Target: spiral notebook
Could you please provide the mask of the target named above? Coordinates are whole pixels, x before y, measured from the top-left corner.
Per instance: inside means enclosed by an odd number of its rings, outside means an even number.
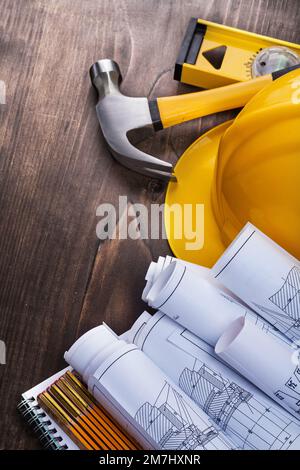
[[[22,394],[22,400],[18,407],[19,410],[38,438],[44,448],[54,450],[80,450],[77,446],[61,428],[39,405],[36,397],[62,376],[67,371],[72,369],[67,367],[26,392]]]

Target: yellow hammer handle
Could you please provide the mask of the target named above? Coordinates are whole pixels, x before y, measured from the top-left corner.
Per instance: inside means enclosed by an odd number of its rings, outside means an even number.
[[[257,93],[267,85],[272,82],[273,78],[271,74],[246,81],[209,90],[179,95],[175,96],[158,98],[157,103],[161,121],[163,128],[165,128],[214,113],[242,107]]]

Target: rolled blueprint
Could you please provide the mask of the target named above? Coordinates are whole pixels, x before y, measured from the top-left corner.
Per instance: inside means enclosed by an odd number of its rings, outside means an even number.
[[[153,284],[148,294],[148,302],[151,307],[158,309],[180,324],[185,327],[211,345],[214,346],[219,338],[233,320],[245,314],[245,308],[232,299],[231,299],[204,277],[199,276],[195,271],[177,261],[175,261],[162,271]]]
[[[223,284],[245,302],[254,310],[283,333],[292,341],[300,340],[300,262],[251,224],[248,223],[219,259],[212,269],[215,278]]]
[[[152,316],[144,312],[137,320],[130,330],[121,336],[129,342],[133,342],[191,398],[199,406],[205,411],[236,445],[238,449],[259,450],[300,449],[300,423],[271,399],[236,372],[229,367],[214,353],[214,349],[199,338],[160,312]]]
[[[75,366],[78,373],[85,378],[89,389],[94,396],[128,431],[146,449],[202,450],[206,449],[215,450],[228,450],[235,447],[228,438],[217,428],[203,411],[162,371],[141,351],[133,344],[128,344],[114,336],[115,335],[103,325],[85,334],[65,354],[66,361],[73,367]]]
[[[300,419],[300,377],[299,358],[295,355],[295,351],[290,345],[274,341],[272,336],[267,334],[252,323],[247,321],[244,317],[240,317],[231,324],[219,339],[215,347],[215,352],[227,363],[289,411]]]
[[[69,364],[72,360],[72,367],[79,372],[83,380],[87,383],[90,375],[90,369],[93,368],[93,362],[98,360],[98,355],[105,351],[118,342],[118,337],[111,332],[111,330],[101,325],[101,326],[96,327],[81,336],[64,356],[65,359]]]
[[[165,266],[164,266],[166,262],[166,258],[160,256],[157,261],[158,262],[151,262],[148,269],[145,277],[146,283],[145,287],[142,293],[142,300],[146,302],[148,294],[155,280],[159,275],[161,273]]]
[[[146,280],[146,285],[142,295],[143,301],[148,301],[149,293],[153,285],[160,275],[170,264],[175,262],[186,267],[189,271],[192,270],[195,276],[210,283],[211,287],[216,289],[216,295],[221,295],[232,303],[236,303],[241,307],[243,307],[243,313],[246,318],[257,325],[268,333],[271,333],[279,341],[291,344],[291,341],[276,328],[252,310],[234,294],[223,286],[221,283],[212,277],[211,269],[168,256],[164,257],[159,257],[157,263],[151,262],[145,278]],[[215,315],[223,315],[222,311],[215,312]],[[199,288],[199,299],[201,298],[202,292]],[[237,316],[233,317],[229,317],[229,321],[237,318]],[[172,318],[172,312],[167,314]],[[242,309],[238,312],[242,315]],[[208,284],[201,284],[205,286]]]
[[[214,285],[221,290],[230,295],[236,298],[236,296],[225,287],[218,281],[214,277],[210,269],[206,267],[202,266],[180,259],[175,258],[170,256],[162,257],[160,256],[157,262],[151,262],[148,269],[145,277],[146,283],[145,287],[142,294],[142,301],[143,299],[146,303],[148,299],[148,294],[152,286],[162,271],[169,266],[172,262],[176,261],[182,265],[187,267],[195,272],[199,276],[208,280]]]

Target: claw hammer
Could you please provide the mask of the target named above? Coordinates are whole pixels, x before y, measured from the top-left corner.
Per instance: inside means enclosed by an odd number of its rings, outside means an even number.
[[[128,139],[129,131],[140,128],[150,126],[156,131],[211,114],[223,111],[242,107],[257,93],[274,80],[287,73],[300,67],[300,65],[293,66],[279,71],[250,80],[229,85],[214,89],[167,97],[161,97],[150,101],[145,97],[132,97],[126,96],[119,90],[122,79],[119,67],[115,61],[108,59],[103,59],[94,63],[90,69],[90,75],[92,83],[98,93],[98,102],[96,106],[96,111],[103,135],[112,155],[122,164],[132,170],[148,176],[166,180],[177,181],[171,164],[137,149]]]

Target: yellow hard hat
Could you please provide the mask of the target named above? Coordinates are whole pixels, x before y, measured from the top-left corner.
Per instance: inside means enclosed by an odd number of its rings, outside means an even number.
[[[208,266],[212,266],[227,246],[248,221],[264,232],[297,258],[300,258],[300,245],[299,241],[300,225],[300,71],[295,70],[273,82],[252,98],[234,121],[218,126],[199,138],[183,155],[176,166],[175,171],[178,182],[169,184],[166,196],[166,205],[179,204],[204,204],[204,243],[201,249],[194,250],[186,249],[190,240],[175,238],[178,231],[178,224],[183,224],[184,220],[165,217],[166,231],[171,248],[177,257]]]

